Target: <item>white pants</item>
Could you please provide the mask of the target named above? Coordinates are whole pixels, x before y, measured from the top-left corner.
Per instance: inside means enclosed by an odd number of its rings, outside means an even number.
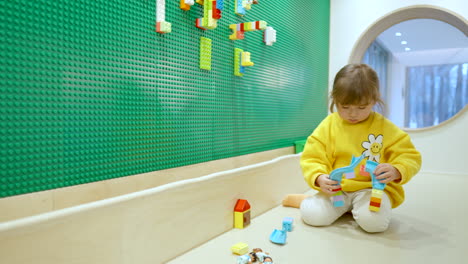
[[[372,190],[370,189],[364,189],[354,192],[343,192],[345,205],[342,207],[334,207],[330,195],[320,192],[303,200],[300,207],[302,218],[305,223],[314,226],[325,226],[330,225],[347,212],[351,212],[355,220],[360,227],[366,231],[372,233],[385,231],[388,227],[390,222],[392,209],[390,200],[385,191],[382,196],[381,207],[379,212],[370,211],[369,206]]]

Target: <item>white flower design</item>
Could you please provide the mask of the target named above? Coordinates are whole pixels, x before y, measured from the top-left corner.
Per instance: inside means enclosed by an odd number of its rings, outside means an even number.
[[[383,143],[383,135],[379,135],[378,134],[377,139],[374,134],[370,134],[368,137],[369,141],[365,141],[362,143],[362,147],[366,149],[363,153],[369,160],[379,162],[380,158],[380,153],[382,149]]]

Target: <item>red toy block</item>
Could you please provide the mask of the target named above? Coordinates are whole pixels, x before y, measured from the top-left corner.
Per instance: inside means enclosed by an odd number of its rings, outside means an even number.
[[[244,39],[245,36],[243,31],[238,31],[236,32],[237,36],[237,39],[240,40],[240,39]]]
[[[365,165],[361,165],[360,168],[360,174],[363,176],[370,177],[370,173],[365,170]]]
[[[203,30],[208,30],[202,26],[202,18],[197,18],[195,22],[196,27]]]
[[[213,1],[212,4],[212,17],[215,19],[221,19],[221,10],[217,9],[216,6],[216,1]]]

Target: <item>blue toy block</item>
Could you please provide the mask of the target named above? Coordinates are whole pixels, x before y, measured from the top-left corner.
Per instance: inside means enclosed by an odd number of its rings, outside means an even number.
[[[216,3],[216,8],[220,10],[223,10],[224,8],[224,0],[217,0]]]
[[[344,173],[346,175],[350,174],[354,174],[354,168],[364,159],[364,155],[360,155],[362,156],[356,157],[352,156],[351,164],[348,166],[336,169],[331,172],[329,176],[331,180],[337,181],[339,185],[340,184]],[[344,206],[344,202],[341,198],[341,200],[337,200],[339,196],[340,197],[342,198],[342,191],[332,198],[334,199],[333,203],[334,207],[340,207]]]
[[[367,160],[365,169],[370,175],[371,176],[373,189],[384,190],[384,189],[386,185],[387,184],[379,182],[379,180],[377,180],[375,174],[373,173],[379,163],[373,161]]]
[[[244,16],[246,13],[246,11],[243,5],[243,1],[241,0],[236,0],[235,5],[235,12],[237,15]]]
[[[334,207],[343,207],[345,204],[343,200],[339,201],[337,201],[333,202]]]
[[[270,236],[270,241],[276,244],[284,244],[286,243],[287,231],[285,230],[279,230],[275,229]]]
[[[293,219],[292,217],[285,217],[283,220],[283,230],[288,231],[292,231]]]

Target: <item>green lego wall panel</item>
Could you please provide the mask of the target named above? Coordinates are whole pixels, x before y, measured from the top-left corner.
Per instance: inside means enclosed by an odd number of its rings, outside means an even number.
[[[171,23],[171,33],[159,34],[155,29],[156,1],[96,0],[70,1],[18,0],[0,2],[0,153],[0,197],[4,197],[132,175],[290,146],[307,136],[326,114],[328,73],[329,1],[320,0],[272,1],[260,1],[242,17],[235,14],[234,1],[224,0],[224,9],[215,29],[205,31],[195,27],[195,19],[203,16],[203,6],[196,4],[188,11],[180,10],[178,1],[166,1],[165,20]],[[264,20],[277,31],[277,42],[270,46],[264,44],[262,30],[246,32],[244,40],[230,40],[230,24]],[[234,48],[250,51],[254,66],[247,67],[242,77],[233,76]],[[200,37],[211,38],[211,71],[200,69]]]

